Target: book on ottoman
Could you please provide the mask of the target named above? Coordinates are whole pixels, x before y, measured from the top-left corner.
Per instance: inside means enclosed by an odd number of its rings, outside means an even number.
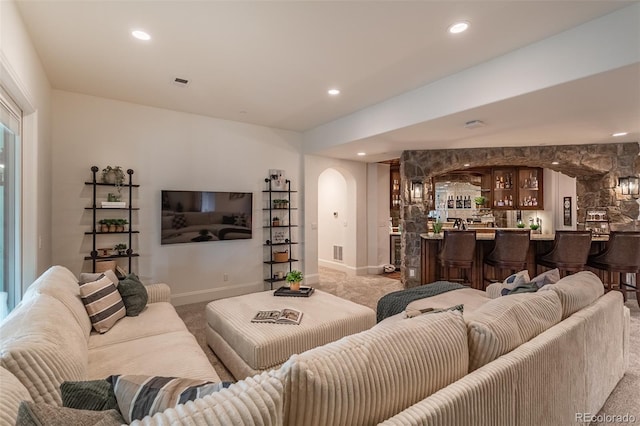
[[[259,311],[250,322],[266,323],[295,324],[300,324],[303,313],[297,310],[289,308],[285,308],[280,311],[279,310],[263,311]]]

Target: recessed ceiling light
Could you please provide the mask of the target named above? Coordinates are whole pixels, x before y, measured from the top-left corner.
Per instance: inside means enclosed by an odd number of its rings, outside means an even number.
[[[147,33],[143,31],[139,30],[135,30],[131,32],[132,36],[140,40],[142,40],[147,41],[151,39],[151,36]]]
[[[551,164],[554,165],[559,165],[559,162],[557,161],[552,161]]]
[[[462,166],[466,167],[470,167],[470,163],[466,163]]]
[[[465,31],[469,28],[469,22],[465,21],[461,21],[453,24],[448,28],[448,31],[453,34],[456,34],[461,33]]]
[[[618,137],[625,136],[629,133],[627,132],[620,132],[616,133],[613,133],[612,136],[614,137]]]
[[[332,96],[336,96],[336,95],[340,94],[340,90],[338,89],[332,88],[334,89],[329,89],[327,93]]]
[[[364,152],[358,152],[357,155],[360,156],[364,156],[367,154]]]

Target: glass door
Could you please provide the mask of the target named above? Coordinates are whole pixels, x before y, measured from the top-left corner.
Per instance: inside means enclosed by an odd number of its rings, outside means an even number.
[[[20,170],[20,134],[22,118],[22,112],[0,86],[0,218],[3,224],[0,231],[0,321],[18,303],[21,297],[21,288],[19,276],[20,270]]]

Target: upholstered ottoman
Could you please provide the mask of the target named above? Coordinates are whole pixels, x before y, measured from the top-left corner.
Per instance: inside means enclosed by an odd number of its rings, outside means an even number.
[[[214,352],[237,379],[242,379],[279,366],[291,356],[336,340],[345,336],[369,329],[376,323],[376,313],[371,309],[316,289],[310,297],[285,297],[273,296],[273,290],[213,301],[206,306],[206,325],[207,342]],[[251,323],[251,319],[261,310],[279,310],[285,308],[292,308],[302,312],[303,316],[300,324]]]

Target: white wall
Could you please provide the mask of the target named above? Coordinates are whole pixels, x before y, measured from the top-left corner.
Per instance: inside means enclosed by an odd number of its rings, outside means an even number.
[[[388,164],[373,163],[368,164],[367,201],[368,241],[368,273],[373,274],[379,274],[383,272],[383,266],[390,263],[390,238],[389,234],[390,200],[390,167]]]
[[[344,176],[347,183],[347,208],[348,214],[346,231],[347,239],[353,242],[348,253],[344,253],[345,264],[343,268],[352,274],[366,274],[367,268],[367,164],[318,156],[305,155],[303,160],[305,189],[304,198],[304,235],[303,254],[305,273],[305,282],[311,284],[318,281],[318,242],[319,234],[318,223],[319,177],[326,170],[331,168],[337,170]]]
[[[318,261],[320,265],[330,267],[341,270],[343,264],[352,264],[354,257],[354,242],[347,238],[347,229],[350,213],[347,209],[348,205],[347,183],[344,176],[335,169],[331,168],[323,171],[318,180]],[[343,246],[343,260],[333,260],[333,246]]]
[[[55,90],[53,94],[53,262],[69,267],[76,274],[91,267],[82,259],[91,249],[91,237],[83,233],[91,229],[91,212],[83,209],[91,204],[91,188],[83,184],[90,176],[90,167],[95,164],[101,169],[110,164],[134,169],[135,182],[140,184],[135,203],[141,208],[133,222],[133,227],[140,230],[136,247],[140,253],[135,270],[144,281],[165,282],[171,286],[174,304],[182,304],[262,290],[266,270],[264,266],[264,199],[265,180],[270,169],[283,169],[292,181],[292,189],[303,191],[300,181],[300,135],[296,133],[138,105]],[[160,193],[161,189],[253,192],[253,239],[160,246]],[[223,274],[228,274],[228,281],[223,280]]]
[[[0,81],[23,110],[22,163],[22,281],[24,289],[42,272],[51,265],[51,194],[50,100],[51,90],[49,82],[14,2],[10,0],[2,0],[0,4]]]
[[[550,191],[554,198],[552,199],[554,216],[554,225],[556,230],[577,230],[577,191],[576,178],[568,176],[559,172],[549,171],[549,174],[553,175],[553,184]],[[565,226],[564,223],[563,213],[564,209],[563,205],[564,197],[571,197],[571,225]],[[545,169],[545,179],[547,179],[547,169]],[[547,189],[547,185],[545,180],[545,192]],[[547,202],[545,195],[545,203]]]

